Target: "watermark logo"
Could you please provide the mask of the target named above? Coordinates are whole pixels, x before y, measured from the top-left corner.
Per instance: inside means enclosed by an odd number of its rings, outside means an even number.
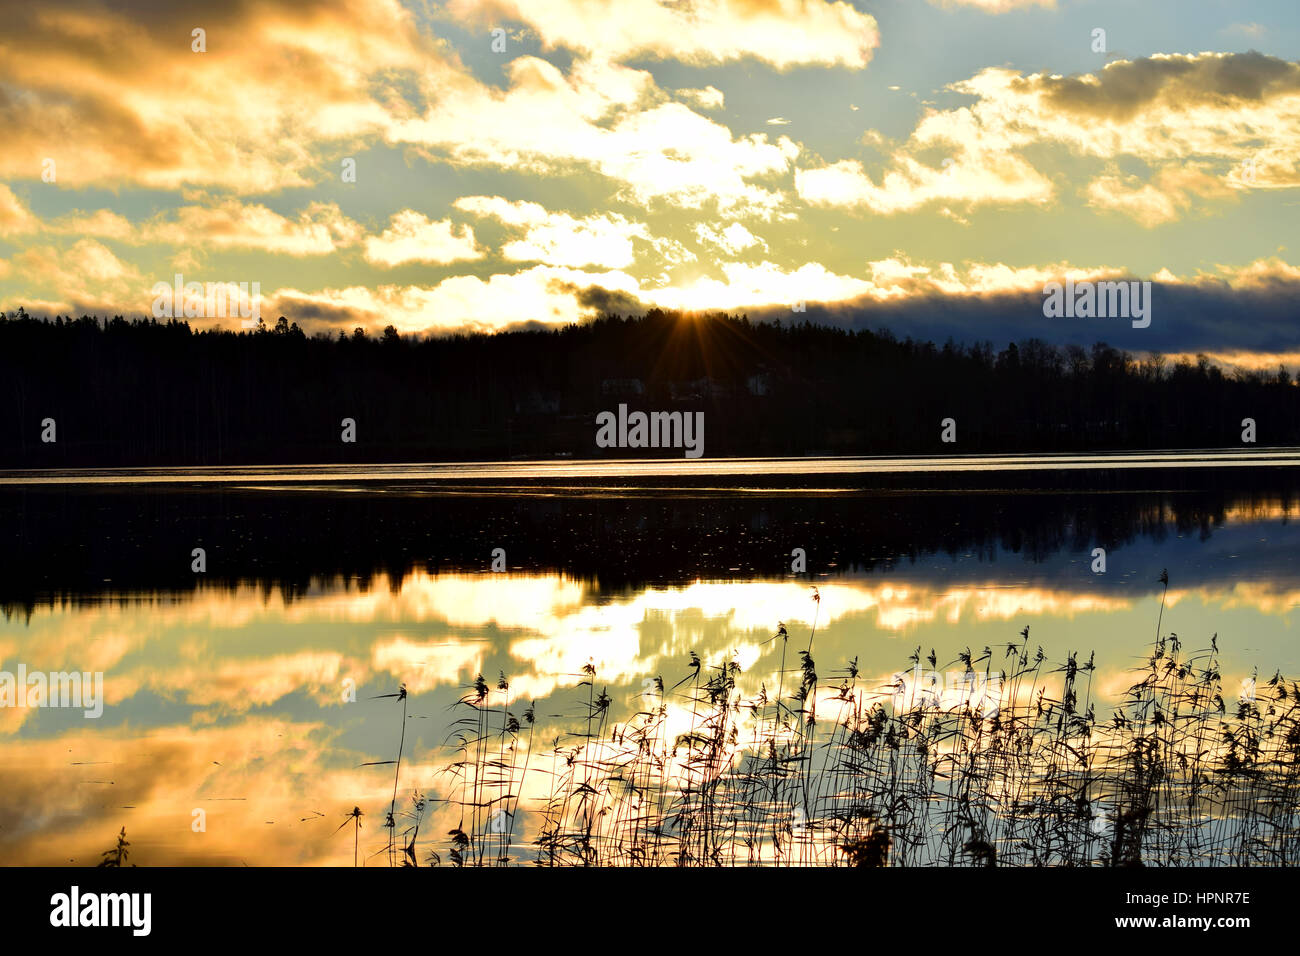
[[[636,411],[629,413],[626,403],[620,403],[617,412],[603,411],[596,416],[597,427],[596,443],[599,448],[683,448],[686,458],[700,458],[703,452],[704,412],[650,412]]]
[[[652,710],[663,698],[663,685],[662,678],[642,678],[642,690],[640,696],[644,707],[648,710]]]
[[[1240,683],[1239,698],[1242,702],[1251,703],[1255,703],[1257,699],[1257,679],[1253,677],[1243,679]]]
[[[57,893],[51,896],[50,925],[54,927],[129,927],[136,937],[148,936],[151,931],[151,894],[147,892],[119,893],[81,893],[77,885],[72,885],[69,893]]]
[[[1000,672],[983,673],[974,671],[950,670],[945,675],[933,670],[923,670],[918,663],[912,671],[895,673],[892,678],[893,693],[892,702],[896,713],[918,708],[923,709],[949,710],[965,706],[988,717],[996,715],[1000,707],[1002,692],[1002,676]]]
[[[104,704],[102,672],[28,672],[26,665],[19,663],[16,673],[0,669],[0,707],[65,708],[82,708],[86,718],[95,719],[102,716]]]
[[[233,282],[215,283],[185,282],[182,274],[176,273],[172,284],[161,282],[155,284],[150,292],[153,296],[152,311],[153,318],[242,318],[244,328],[256,328],[261,322],[261,305],[260,282]]]
[[[1043,287],[1043,316],[1050,318],[1129,318],[1133,328],[1148,328],[1151,322],[1151,281],[1076,281],[1067,278],[1065,282],[1049,281]]]

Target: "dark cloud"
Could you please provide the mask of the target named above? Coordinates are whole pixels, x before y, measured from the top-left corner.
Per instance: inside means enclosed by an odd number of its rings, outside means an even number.
[[[603,313],[628,314],[638,314],[645,311],[645,307],[633,296],[623,292],[595,286],[591,286],[584,289],[573,289],[576,300],[582,308],[594,308]]]
[[[1045,92],[1048,104],[1064,111],[1123,120],[1159,102],[1174,108],[1208,104],[1225,105],[1233,101],[1259,102],[1271,97],[1300,90],[1300,65],[1252,51],[1242,54],[1183,55],[1115,62],[1093,77],[1054,77],[1041,74],[1016,80],[1013,87],[1022,92],[1035,89]]]
[[[1135,329],[1128,318],[1048,318],[1043,315],[1044,296],[1039,291],[1013,294],[948,296],[939,294],[885,302],[865,299],[829,305],[808,304],[805,314],[792,314],[788,307],[742,309],[754,320],[774,320],[835,324],[854,329],[887,329],[898,336],[943,343],[950,337],[963,345],[987,340],[1000,347],[1011,341],[1038,338],[1055,345],[1077,344],[1085,347],[1102,340],[1129,351],[1196,352],[1260,351],[1265,352],[1300,352],[1300,325],[1296,321],[1296,302],[1300,300],[1300,282],[1278,278],[1257,288],[1235,289],[1220,283],[1193,285],[1152,283],[1151,326]]]
[[[288,296],[280,296],[271,300],[263,310],[263,318],[270,324],[275,320],[269,316],[277,317],[282,314],[293,321],[297,321],[305,329],[318,326],[324,328],[353,327],[359,324],[368,327],[376,321],[374,314],[358,312],[354,307],[311,299]]]

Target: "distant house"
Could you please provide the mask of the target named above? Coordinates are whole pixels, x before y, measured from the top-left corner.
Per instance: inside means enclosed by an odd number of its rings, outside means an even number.
[[[749,376],[746,381],[746,387],[749,394],[756,396],[764,396],[771,393],[773,385],[773,379],[771,373],[764,371],[760,371]]]
[[[611,378],[602,380],[601,393],[605,396],[639,396],[644,394],[645,390],[641,380],[633,378]]]
[[[526,415],[551,415],[558,414],[560,407],[560,394],[556,391],[532,389],[515,401],[515,413]]]
[[[668,386],[670,399],[677,402],[697,401],[708,397],[717,398],[729,396],[732,390],[729,384],[706,377],[702,377],[694,380],[676,381],[669,381]]]
[[[701,399],[704,393],[702,384],[704,380],[670,381],[668,385],[670,399],[676,402],[693,401]]]

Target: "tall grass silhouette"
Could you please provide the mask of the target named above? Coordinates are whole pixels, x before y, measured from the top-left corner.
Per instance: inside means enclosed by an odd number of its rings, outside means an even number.
[[[1300,858],[1300,686],[1276,673],[1229,706],[1223,695],[1217,634],[1207,647],[1189,651],[1177,634],[1157,635],[1125,695],[1106,717],[1099,717],[1093,694],[1094,657],[1051,663],[1026,629],[1002,647],[963,651],[947,666],[958,678],[944,689],[923,678],[940,668],[936,652],[911,654],[909,671],[883,682],[864,679],[855,658],[823,682],[811,651],[821,596],[814,590],[813,624],[802,649],[790,652],[791,633],[783,622],[769,641],[781,644],[775,683],[746,698],[739,687],[740,666],[733,656],[708,663],[692,651],[679,681],[649,680],[636,712],[621,722],[611,718],[611,700],[591,661],[580,668],[576,714],[540,717],[530,703],[519,721],[510,708],[509,683],[503,673],[493,689],[481,675],[459,700],[449,745],[457,757],[446,766],[436,800],[456,820],[444,850],[452,865],[625,866],[1137,866],[1294,865]],[[413,831],[404,863],[415,863]],[[427,862],[443,862],[435,848]]]

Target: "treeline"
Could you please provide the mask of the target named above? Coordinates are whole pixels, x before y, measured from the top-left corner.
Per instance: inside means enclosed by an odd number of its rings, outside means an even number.
[[[417,339],[386,332],[308,336],[284,318],[251,332],[198,330],[179,320],[36,319],[21,311],[0,318],[0,468],[30,467],[338,462],[657,454],[681,453],[597,448],[595,415],[625,402],[631,409],[705,411],[705,456],[960,453],[1222,446],[1240,445],[1243,418],[1255,419],[1259,445],[1300,444],[1300,393],[1289,373],[1228,373],[1203,358],[1194,363],[1135,357],[1107,345],[1055,347],[1035,338],[998,349],[990,343],[938,344],[814,324],[751,323],[747,316],[687,316],[656,310],[636,319],[613,316],[558,329]],[[956,444],[941,443],[941,419],[956,419]],[[345,417],[356,422],[356,443],[341,441]],[[55,442],[41,441],[53,419]]]

